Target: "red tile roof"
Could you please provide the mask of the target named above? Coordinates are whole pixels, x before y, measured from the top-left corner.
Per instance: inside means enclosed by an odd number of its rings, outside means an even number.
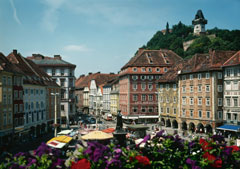
[[[23,57],[20,53],[17,53],[17,51],[14,51],[8,55],[7,58],[8,60],[16,66],[25,74],[24,83],[34,84],[38,85],[51,86],[59,87],[56,83],[56,82],[52,80],[52,78],[39,67],[32,61]]]
[[[224,63],[225,62],[232,56],[237,52],[233,51],[219,51],[215,50],[217,51],[209,51],[209,53],[207,54],[195,54],[192,58],[188,60],[188,62],[181,71],[181,74],[188,73],[197,72],[201,72],[215,70],[221,70]]]
[[[95,80],[96,81],[96,85],[98,86],[102,86],[110,80],[116,77],[117,76],[119,75],[115,74],[107,74],[97,73],[93,73],[95,74],[90,74],[86,76],[83,76],[77,79],[75,83],[75,87],[77,88],[90,87],[90,84],[91,80]]]
[[[159,66],[171,66],[179,61],[183,60],[182,58],[175,53],[173,51],[164,49],[156,50],[151,50],[139,49],[138,53],[133,57],[132,57],[128,63],[124,65],[121,69],[122,70],[128,67],[145,67],[150,66],[148,67]]]
[[[223,67],[233,66],[240,65],[240,51],[239,51],[236,53],[229,59],[223,64]]]

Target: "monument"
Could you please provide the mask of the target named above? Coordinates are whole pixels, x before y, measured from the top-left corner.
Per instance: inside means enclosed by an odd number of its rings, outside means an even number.
[[[126,145],[126,134],[127,134],[123,129],[123,122],[121,112],[122,111],[118,110],[117,118],[116,129],[114,133],[113,133],[116,143],[117,145],[118,143],[121,147],[125,147]]]

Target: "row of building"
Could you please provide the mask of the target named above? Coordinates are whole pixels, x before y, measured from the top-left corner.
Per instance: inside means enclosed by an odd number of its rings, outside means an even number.
[[[210,50],[208,54],[196,54],[190,59],[184,60],[179,56],[170,50],[149,50],[139,49],[136,55],[130,59],[128,63],[122,67],[118,75],[110,74],[104,74],[98,73],[80,76],[76,81],[77,109],[86,113],[91,113],[102,116],[107,113],[115,115],[119,109],[123,115],[123,119],[127,122],[137,121],[143,123],[148,123],[161,121],[162,125],[176,129],[203,132],[212,132],[219,126],[225,123],[235,125],[240,125],[240,98],[240,85],[239,81],[240,77],[240,62],[239,58],[240,52],[232,51],[214,51]]]
[[[54,58],[47,57],[37,54],[33,54],[33,56],[25,58],[14,49],[7,57],[0,53],[0,145],[12,142],[10,140],[20,141],[39,136],[49,131],[52,131],[55,118],[55,112],[57,115],[57,119],[58,123],[69,123],[70,118],[75,115],[74,84],[75,86],[74,70],[76,66],[62,60],[59,55],[54,56]]]

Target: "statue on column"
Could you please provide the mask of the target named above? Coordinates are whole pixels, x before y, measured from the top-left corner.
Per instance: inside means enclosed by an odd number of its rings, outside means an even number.
[[[121,112],[119,109],[117,116],[117,119],[116,130],[122,130],[123,128],[123,124]]]

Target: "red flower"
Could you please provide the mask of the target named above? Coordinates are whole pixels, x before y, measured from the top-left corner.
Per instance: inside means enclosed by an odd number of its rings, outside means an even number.
[[[71,169],[90,169],[90,163],[87,159],[83,158],[85,159],[82,159],[77,162],[72,162],[72,164]]]
[[[238,146],[234,145],[232,146],[228,146],[232,148],[232,152],[237,151],[239,151],[240,150]]]
[[[222,160],[220,159],[216,159],[212,165],[210,165],[216,168],[221,168],[222,166]]]
[[[150,165],[150,161],[149,160],[146,156],[141,156],[139,155],[134,158],[137,160],[139,160],[137,161],[145,166],[146,165]]]
[[[216,157],[210,154],[208,153],[210,152],[206,152],[203,154],[203,158],[208,159],[208,161],[213,162],[216,160]]]
[[[205,140],[201,138],[200,138],[199,142],[202,147],[202,148],[204,151],[214,149],[211,147],[209,147],[209,143]]]

